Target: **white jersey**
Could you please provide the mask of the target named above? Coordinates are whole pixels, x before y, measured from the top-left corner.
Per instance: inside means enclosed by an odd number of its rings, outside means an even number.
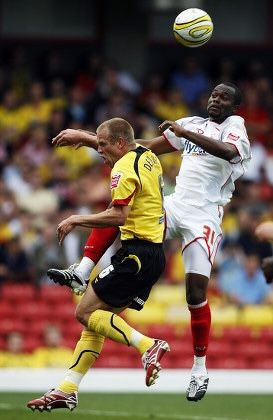
[[[216,140],[233,144],[238,149],[238,155],[230,162],[212,155],[206,152],[200,147],[185,138],[177,137],[172,131],[168,129],[164,132],[164,136],[173,147],[178,150],[182,150],[183,161],[178,175],[176,179],[176,185],[172,200],[182,203],[199,207],[214,203],[215,205],[223,206],[229,202],[235,187],[234,182],[246,172],[247,165],[251,158],[251,154],[250,145],[244,123],[244,119],[239,116],[229,116],[224,122],[220,124],[201,117],[193,116],[175,121],[180,125],[189,131],[196,132]]]

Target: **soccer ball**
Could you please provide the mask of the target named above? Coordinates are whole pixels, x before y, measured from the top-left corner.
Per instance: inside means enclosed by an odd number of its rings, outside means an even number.
[[[211,38],[213,30],[213,24],[210,16],[204,11],[200,9],[196,8],[189,8],[180,13],[176,18],[173,25],[173,29],[174,35],[177,41],[181,44],[188,47],[198,47],[203,45]]]

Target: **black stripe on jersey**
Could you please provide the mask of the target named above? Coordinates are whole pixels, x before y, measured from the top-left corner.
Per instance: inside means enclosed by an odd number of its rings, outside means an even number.
[[[134,169],[139,179],[140,184],[142,190],[142,185],[141,180],[139,174],[138,161],[139,163],[140,156],[148,150],[148,149],[142,146],[138,146],[137,148],[133,150],[136,154],[135,162],[134,163]]]
[[[79,362],[82,356],[85,352],[89,352],[92,353],[96,360],[99,356],[101,354],[97,352],[92,350],[83,350],[80,354],[77,360],[74,364],[75,365],[70,366],[69,369],[71,369],[75,367]]]
[[[130,345],[130,343],[125,334],[125,333],[114,325],[113,320],[115,315],[114,313],[111,317],[111,325],[116,331],[120,332],[126,342],[129,347]]]

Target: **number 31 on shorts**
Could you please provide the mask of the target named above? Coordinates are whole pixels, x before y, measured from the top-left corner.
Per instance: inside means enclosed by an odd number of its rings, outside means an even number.
[[[206,239],[208,244],[212,246],[213,246],[215,239],[215,231],[208,226],[209,225],[204,225],[203,228],[203,233]]]

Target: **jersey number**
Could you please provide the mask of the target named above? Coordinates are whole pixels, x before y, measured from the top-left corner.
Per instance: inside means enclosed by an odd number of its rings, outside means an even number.
[[[215,238],[215,234],[214,230],[211,229],[208,225],[204,225],[203,228],[203,233],[208,243],[208,244],[213,245],[214,243]]]
[[[99,278],[103,278],[109,274],[110,272],[114,270],[114,268],[112,264],[110,265],[101,271],[98,276]]]

